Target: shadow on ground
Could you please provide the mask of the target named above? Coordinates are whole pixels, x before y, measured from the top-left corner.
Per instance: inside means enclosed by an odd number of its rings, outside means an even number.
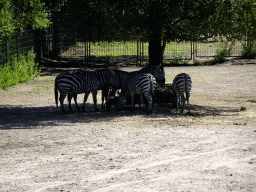
[[[61,109],[54,106],[34,107],[12,106],[14,105],[4,106],[0,106],[0,130],[17,129],[30,129],[39,128],[42,126],[62,126],[66,124],[69,125],[75,123],[105,122],[114,121],[118,121],[122,117],[130,117],[132,122],[132,117],[139,116],[146,119],[146,118],[173,117],[177,118],[186,116],[187,117],[205,117],[210,116],[214,117],[219,116],[231,116],[235,114],[241,110],[233,108],[225,107],[213,107],[207,106],[191,105],[191,112],[188,112],[186,108],[184,112],[180,114],[180,110],[176,111],[172,106],[172,104],[168,104],[155,104],[153,107],[153,114],[147,114],[140,109],[142,108],[136,107],[134,111],[130,112],[128,108],[122,111],[118,111],[112,107],[109,111],[105,110],[100,110],[100,112],[95,112],[93,105],[87,104],[90,105],[87,109],[85,113],[79,112],[75,110],[73,111],[69,111],[65,114],[61,114]],[[74,105],[72,109],[75,109]]]

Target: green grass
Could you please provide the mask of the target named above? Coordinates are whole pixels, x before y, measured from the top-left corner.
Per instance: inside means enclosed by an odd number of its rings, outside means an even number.
[[[144,42],[142,47],[137,47],[137,41],[117,42],[109,42],[103,41],[105,42],[90,43],[90,57],[115,58],[127,58],[137,56],[140,52],[138,54],[138,49],[142,51],[144,58],[148,56],[148,43]],[[191,61],[191,42],[185,41],[180,42],[170,42],[166,44],[164,55],[164,60],[170,63],[172,61],[176,64],[187,64],[190,59]],[[212,57],[216,56],[218,50],[222,49],[225,43],[213,41],[214,42],[198,42],[194,44],[195,49],[194,52],[197,53],[196,57]],[[85,53],[85,42],[78,42],[77,45],[72,46],[67,50],[62,52],[61,56],[68,57],[76,57],[74,56],[84,57]],[[230,55],[233,56],[240,56],[242,49],[242,42],[236,42],[233,46]],[[230,46],[231,42],[226,43],[226,45]]]

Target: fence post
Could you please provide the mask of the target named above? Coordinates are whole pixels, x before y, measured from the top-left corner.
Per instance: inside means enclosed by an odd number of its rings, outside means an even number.
[[[8,63],[8,39],[6,37],[6,63]]]
[[[18,38],[18,33],[16,31],[16,37],[17,51],[17,61],[19,61],[19,51]]]
[[[88,65],[90,61],[90,41],[85,41],[85,64]]]
[[[36,60],[39,64],[40,67],[41,65],[41,32],[38,28],[38,30],[36,30],[34,34],[35,44]]]
[[[143,42],[139,40],[137,40],[137,63],[141,63],[139,64],[141,65],[143,61],[143,53],[144,51]]]

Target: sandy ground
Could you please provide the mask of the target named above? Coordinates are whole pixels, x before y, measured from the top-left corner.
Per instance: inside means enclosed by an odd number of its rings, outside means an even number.
[[[53,88],[53,82],[57,74],[49,70],[44,70],[41,77],[37,77],[29,82],[4,91],[0,89],[0,191],[62,192],[73,191],[215,191],[256,191],[256,65],[251,64],[237,65],[226,64],[221,65],[193,67],[181,67],[165,68],[166,72],[167,83],[171,83],[173,79],[178,73],[183,72],[190,74],[193,84],[190,102],[192,110],[190,114],[185,112],[181,114],[173,109],[171,104],[154,104],[152,115],[146,115],[138,106],[132,114],[129,110],[118,112],[113,108],[109,111],[94,112],[90,95],[86,113],[69,112],[63,116],[60,109],[55,107]],[[136,70],[131,68],[123,68],[123,70]],[[82,95],[78,99],[82,104]]]

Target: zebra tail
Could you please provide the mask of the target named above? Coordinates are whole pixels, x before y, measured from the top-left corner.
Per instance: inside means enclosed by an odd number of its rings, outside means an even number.
[[[154,93],[153,86],[153,82],[151,78],[150,80],[150,92],[152,97]]]
[[[54,91],[55,93],[55,99],[56,107],[58,107],[58,93],[56,79],[55,81]]]
[[[185,100],[187,100],[189,95],[189,93],[188,90],[189,92],[188,87],[188,80],[186,76],[185,77],[185,88],[186,96]]]

